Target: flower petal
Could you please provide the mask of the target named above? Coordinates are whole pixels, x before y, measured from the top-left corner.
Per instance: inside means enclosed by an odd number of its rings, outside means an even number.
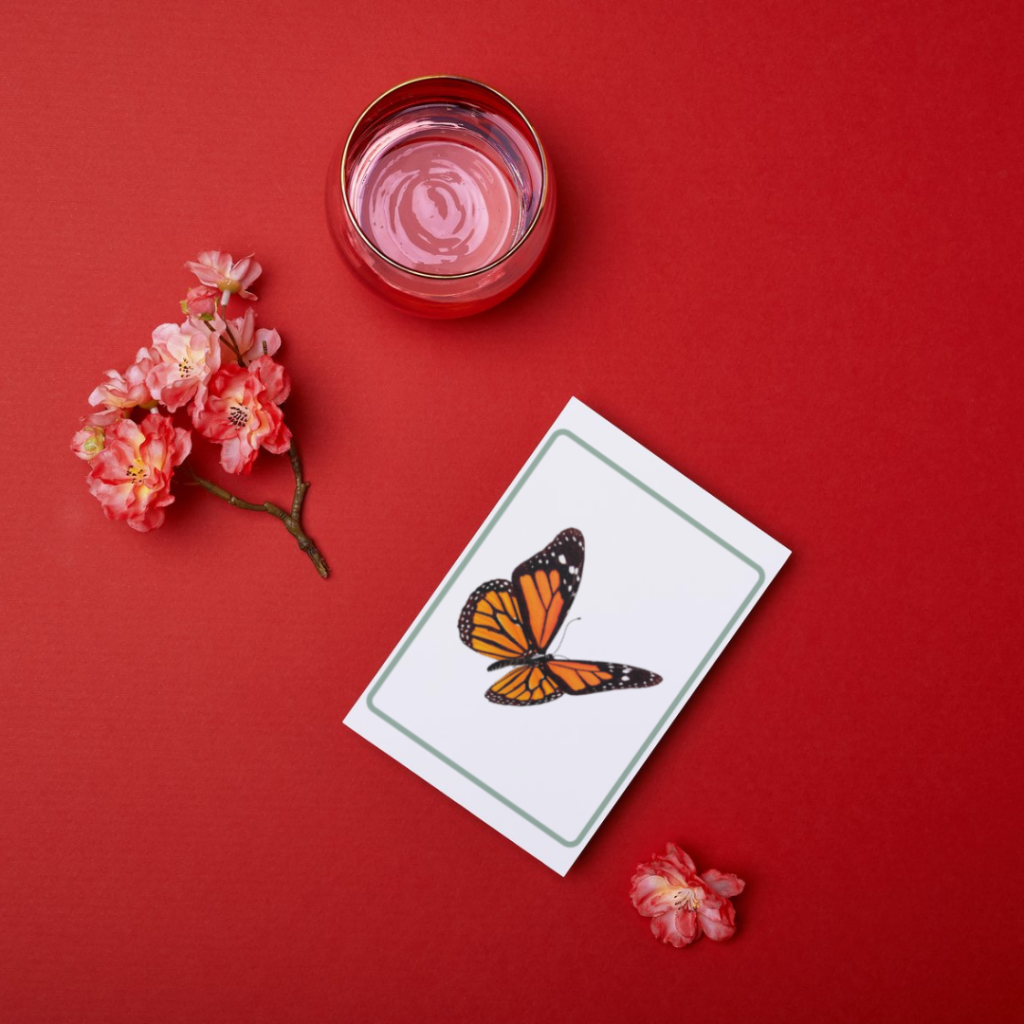
[[[709,938],[715,941],[724,941],[732,937],[735,932],[735,912],[729,900],[723,900],[721,904],[717,906],[702,904],[698,912],[700,927]]]
[[[678,870],[692,875],[696,873],[695,865],[693,861],[687,853],[673,843],[669,841],[663,859],[674,865]]]
[[[700,876],[709,887],[723,897],[732,897],[742,892],[745,886],[745,882],[734,874],[723,873],[715,869],[710,869]]]
[[[694,941],[699,935],[696,912],[687,909],[663,914],[651,919],[651,929],[654,935],[663,942],[678,948],[688,945]]]
[[[265,399],[278,405],[286,400],[290,392],[291,385],[290,380],[283,366],[268,355],[260,355],[251,365],[251,372],[256,375],[266,389]]]
[[[635,876],[633,887],[630,894],[634,906],[641,915],[651,917],[665,913],[672,909],[674,904],[673,896],[678,887],[671,884],[665,877],[658,875]]]

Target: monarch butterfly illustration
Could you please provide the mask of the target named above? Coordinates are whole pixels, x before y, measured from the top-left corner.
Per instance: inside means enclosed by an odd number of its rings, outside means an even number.
[[[511,580],[499,579],[485,582],[472,593],[459,618],[459,633],[463,644],[495,661],[487,671],[510,669],[486,691],[486,698],[497,705],[534,706],[558,699],[564,694],[581,695],[619,689],[651,687],[663,681],[661,676],[643,669],[616,663],[559,659],[546,651],[565,619],[581,583],[585,548],[583,533],[571,527],[561,532],[547,547],[515,568]]]

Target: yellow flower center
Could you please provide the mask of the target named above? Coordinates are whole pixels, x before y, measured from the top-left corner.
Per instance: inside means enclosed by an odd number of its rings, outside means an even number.
[[[696,911],[700,905],[700,901],[695,891],[687,887],[679,887],[674,890],[672,896],[675,910],[686,909]]]
[[[186,355],[179,362],[177,367],[180,378],[188,378],[194,369],[194,365]]]
[[[127,470],[126,474],[133,484],[137,485],[147,478],[148,472],[146,466],[141,460],[136,460]]]
[[[93,431],[83,445],[83,450],[91,456],[98,454],[104,447],[105,435],[103,429],[96,427]]]
[[[237,429],[240,429],[248,423],[250,415],[248,408],[237,404],[232,406],[228,415],[229,422]]]

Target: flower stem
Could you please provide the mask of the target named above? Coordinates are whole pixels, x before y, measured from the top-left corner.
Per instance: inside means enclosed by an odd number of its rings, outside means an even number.
[[[225,320],[224,323],[228,338],[219,337],[223,341],[234,355],[239,366],[245,368],[246,364],[238,348],[236,340],[229,326]],[[199,318],[206,328],[211,336],[217,338],[217,333],[208,321]],[[266,348],[265,342],[263,347]]]
[[[300,519],[302,508],[306,493],[310,485],[308,481],[303,480],[302,468],[300,459],[295,441],[292,439],[288,454],[296,480],[291,512],[291,516],[296,519]]]
[[[322,555],[304,530],[301,521],[301,511],[306,492],[310,486],[308,481],[303,480],[301,462],[294,440],[289,450],[289,455],[296,481],[296,486],[290,513],[269,501],[262,503],[252,503],[239,498],[218,485],[201,477],[188,467],[192,477],[192,482],[237,508],[253,511],[265,512],[280,520],[288,531],[295,539],[300,549],[308,555],[321,578],[327,579],[330,570]]]
[[[246,366],[244,359],[241,354],[236,340],[229,324],[225,320],[222,321],[229,340],[229,346],[234,354],[240,367],[245,368]]]

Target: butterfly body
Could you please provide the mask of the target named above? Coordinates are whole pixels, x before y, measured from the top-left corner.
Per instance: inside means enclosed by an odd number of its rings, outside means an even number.
[[[510,658],[497,661],[487,667],[487,672],[492,672],[508,668],[531,665],[542,665],[554,659],[553,656],[538,652],[518,658]]]
[[[482,584],[469,598],[459,618],[460,640],[472,649],[494,660],[488,671],[509,670],[484,693],[491,702],[513,707],[551,702],[565,694],[579,695],[616,689],[649,687],[661,683],[662,677],[646,670],[616,663],[563,659],[547,653],[548,647],[565,620],[582,579],[585,545],[581,531],[572,528],[562,531],[547,547],[515,568],[511,580],[497,579]]]

